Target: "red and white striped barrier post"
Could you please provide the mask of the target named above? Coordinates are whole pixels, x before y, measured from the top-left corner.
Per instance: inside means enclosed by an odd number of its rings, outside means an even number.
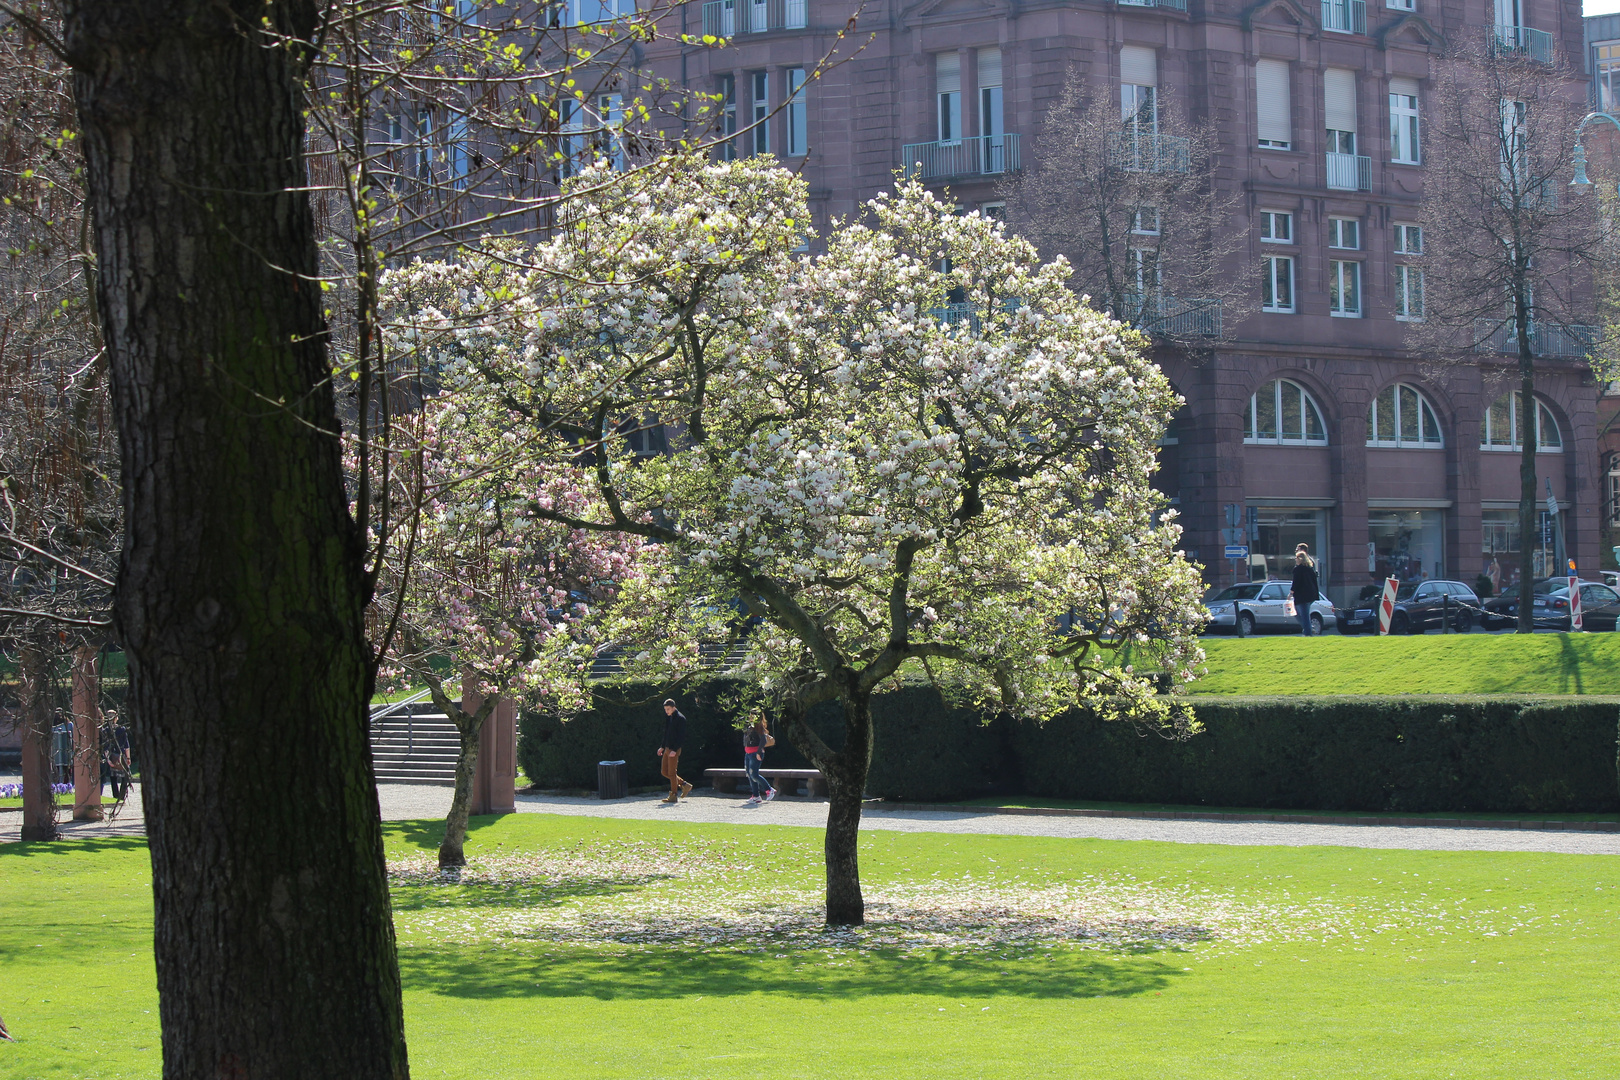
[[[1378,614],[1380,635],[1388,635],[1394,610],[1394,602],[1399,583],[1395,577],[1388,577],[1385,581]]]
[[[1571,576],[1568,580],[1569,599],[1571,618],[1571,630],[1578,632],[1583,631],[1583,613],[1581,605],[1580,579],[1576,576]]]

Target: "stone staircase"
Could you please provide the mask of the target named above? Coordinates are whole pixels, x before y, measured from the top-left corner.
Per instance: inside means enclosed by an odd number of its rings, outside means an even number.
[[[372,723],[369,731],[377,783],[453,784],[459,748],[459,740],[455,727],[444,714],[436,711],[429,702],[403,708]]]

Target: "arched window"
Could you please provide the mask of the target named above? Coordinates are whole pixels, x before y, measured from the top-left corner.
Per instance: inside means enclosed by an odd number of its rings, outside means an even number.
[[[1443,445],[1441,430],[1435,412],[1420,391],[1408,384],[1394,384],[1384,389],[1373,402],[1369,413],[1367,443],[1371,446],[1406,447],[1439,447]]]
[[[1325,445],[1328,441],[1320,409],[1306,390],[1292,380],[1280,379],[1261,386],[1251,398],[1245,417],[1245,443],[1304,444]]]
[[[1485,416],[1481,428],[1481,448],[1487,450],[1508,451],[1522,449],[1520,403],[1519,393],[1506,394],[1492,404]],[[1556,421],[1544,404],[1537,401],[1537,452],[1561,452],[1563,448],[1561,435]]]

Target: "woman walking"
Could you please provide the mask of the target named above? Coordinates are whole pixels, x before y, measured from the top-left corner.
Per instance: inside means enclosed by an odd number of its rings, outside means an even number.
[[[744,732],[743,740],[745,755],[745,771],[752,794],[744,805],[755,805],[772,800],[777,794],[760,772],[764,750],[776,742],[768,731],[762,711],[755,709],[749,715],[749,723]]]
[[[1292,581],[1291,597],[1295,610],[1295,614],[1300,623],[1302,636],[1311,636],[1313,632],[1311,607],[1320,597],[1319,583],[1314,561],[1311,557],[1306,544],[1302,543],[1296,547]]]

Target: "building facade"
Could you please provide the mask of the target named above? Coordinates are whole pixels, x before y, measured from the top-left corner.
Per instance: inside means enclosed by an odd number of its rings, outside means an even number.
[[[1237,274],[1257,268],[1253,313],[1227,320],[1223,336],[1195,354],[1162,347],[1157,358],[1188,404],[1165,439],[1162,487],[1180,506],[1188,550],[1213,584],[1285,570],[1298,541],[1319,554],[1331,597],[1342,602],[1383,577],[1513,580],[1521,543],[1535,549],[1538,572],[1552,572],[1568,557],[1595,569],[1605,496],[1596,442],[1597,386],[1569,342],[1543,342],[1536,418],[1518,417],[1507,356],[1481,355],[1478,365],[1439,367],[1410,352],[1405,321],[1421,315],[1421,280],[1402,257],[1422,251],[1416,216],[1423,180],[1423,121],[1430,66],[1453,36],[1494,32],[1500,42],[1549,63],[1585,53],[1578,0],[1323,0],[1311,5],[1288,0],[871,0],[853,23],[845,0],[692,0],[680,12],[684,32],[727,38],[726,48],[653,46],[646,59],[662,76],[721,96],[723,130],[740,131],[735,153],[772,152],[806,176],[817,229],[892,185],[896,168],[915,168],[964,208],[996,213],[1001,181],[1038,160],[1038,132],[1071,70],[1118,94],[1125,114],[1167,87],[1220,138],[1215,181],[1241,197],[1246,244]],[[1558,500],[1533,537],[1518,535],[1519,437],[1538,430],[1538,497]],[[1251,550],[1247,562],[1224,560],[1225,545],[1234,539]],[[836,50],[841,58],[812,80],[819,60]],[[1587,76],[1570,76],[1576,94]]]

